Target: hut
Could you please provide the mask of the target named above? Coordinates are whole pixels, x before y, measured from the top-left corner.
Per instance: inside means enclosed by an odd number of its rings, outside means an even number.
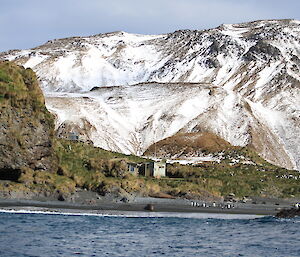
[[[142,165],[135,163],[127,163],[128,167],[128,172],[133,175],[138,176],[140,167]]]
[[[153,161],[145,163],[141,166],[140,170],[140,174],[147,177],[153,177],[158,178],[167,176],[166,175],[166,161],[164,160],[160,160],[162,161]]]

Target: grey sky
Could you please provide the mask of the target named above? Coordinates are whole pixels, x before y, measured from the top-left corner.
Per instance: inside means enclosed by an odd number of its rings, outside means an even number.
[[[5,51],[9,49],[20,49],[31,48],[44,43],[50,39],[73,36],[90,35],[120,30],[128,32],[146,34],[157,34],[171,32],[180,29],[205,29],[215,27],[223,23],[236,23],[261,19],[280,19],[287,18],[300,19],[300,0],[211,0],[207,1],[199,0],[153,0],[149,1],[135,0],[50,0],[0,0],[0,22],[1,26],[0,51]]]

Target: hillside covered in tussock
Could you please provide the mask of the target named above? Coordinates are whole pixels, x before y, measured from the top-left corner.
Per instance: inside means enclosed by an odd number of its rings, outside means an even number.
[[[13,174],[17,177],[24,166],[34,170],[46,171],[54,173],[57,169],[58,161],[53,151],[54,121],[53,117],[46,108],[43,94],[39,86],[35,73],[30,69],[25,69],[9,62],[0,62],[0,106],[1,110],[0,123],[0,172],[3,176]]]

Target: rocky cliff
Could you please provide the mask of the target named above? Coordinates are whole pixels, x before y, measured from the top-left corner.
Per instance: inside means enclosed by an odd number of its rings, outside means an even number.
[[[4,61],[0,63],[0,106],[1,110],[0,121],[0,179],[4,179],[17,181],[24,170],[28,168],[37,171],[57,172],[58,160],[52,147],[52,143],[54,131],[54,122],[52,116],[45,107],[43,94],[38,84],[36,76],[31,69],[25,69],[9,62]]]

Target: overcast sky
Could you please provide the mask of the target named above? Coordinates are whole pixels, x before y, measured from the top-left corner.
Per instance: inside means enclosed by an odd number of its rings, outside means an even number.
[[[106,1],[102,0],[0,0],[0,24],[1,28],[0,51],[5,51],[11,49],[22,49],[35,47],[51,39],[73,36],[90,35],[120,30],[128,32],[146,34],[157,34],[171,32],[180,29],[203,29],[212,28],[224,23],[236,23],[261,19],[279,19],[290,18],[300,20],[300,0],[174,0],[110,0]]]

